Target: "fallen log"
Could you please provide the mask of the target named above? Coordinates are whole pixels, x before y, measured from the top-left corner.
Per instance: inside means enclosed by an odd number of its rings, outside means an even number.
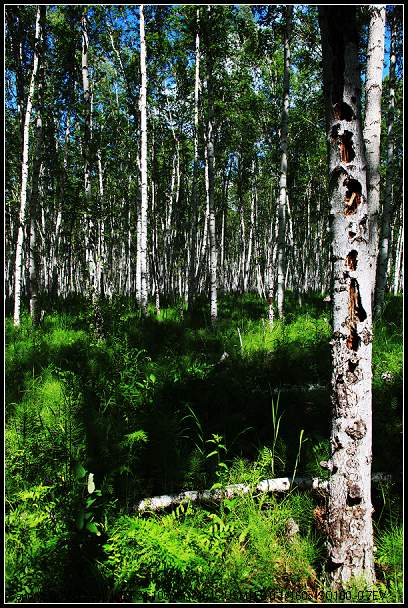
[[[260,481],[254,488],[245,484],[235,484],[226,486],[225,488],[199,491],[192,490],[182,492],[176,495],[165,495],[142,499],[136,507],[136,511],[142,513],[148,511],[156,511],[178,505],[184,502],[193,502],[220,501],[226,498],[247,494],[255,490],[261,492],[271,493],[278,492],[287,492],[293,487],[303,490],[318,490],[323,492],[327,492],[328,486],[328,480],[317,478],[296,477],[292,480],[288,477],[269,479]],[[391,481],[392,476],[384,473],[373,473],[372,478],[372,482]]]

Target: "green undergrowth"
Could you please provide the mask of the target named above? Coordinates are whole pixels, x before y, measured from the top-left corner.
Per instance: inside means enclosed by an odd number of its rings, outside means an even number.
[[[285,318],[268,325],[266,304],[257,295],[225,295],[220,299],[218,324],[210,327],[208,303],[198,298],[193,312],[188,312],[184,303],[163,303],[159,317],[151,304],[146,319],[142,319],[133,300],[119,296],[100,301],[104,337],[97,336],[93,306],[82,297],[44,302],[45,316],[38,327],[33,327],[29,315],[23,312],[21,326],[14,328],[11,317],[6,317],[5,398],[6,436],[6,593],[11,602],[62,601],[274,601],[280,592],[307,591],[309,601],[316,601],[325,590],[324,543],[314,511],[324,505],[324,496],[292,493],[276,499],[256,492],[256,483],[265,478],[300,475],[328,477],[318,463],[330,457],[330,307],[320,294],[304,297],[301,309],[295,296],[288,292]],[[389,297],[373,331],[373,470],[391,472],[402,469],[402,299]],[[374,489],[377,585],[391,603],[402,598],[400,487],[383,485]],[[160,514],[135,515],[135,506],[141,498],[189,489],[213,488],[241,482],[251,487],[250,494],[216,504],[188,505]],[[292,537],[287,531],[294,521],[298,530]]]
[[[105,549],[108,558],[101,565],[102,574],[111,580],[114,594],[128,601],[217,601],[267,601],[278,589],[314,586],[316,582],[316,568],[322,553],[322,544],[311,529],[313,501],[307,496],[291,495],[278,504],[275,499],[249,496],[224,500],[218,509],[206,507],[194,508],[190,505],[181,505],[166,515],[148,517],[121,517],[115,524],[109,534]],[[290,526],[295,517],[301,530],[290,536]]]

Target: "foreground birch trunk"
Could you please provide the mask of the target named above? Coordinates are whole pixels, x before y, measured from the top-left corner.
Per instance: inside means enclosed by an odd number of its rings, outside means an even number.
[[[369,211],[367,203],[367,185],[360,115],[360,79],[358,57],[358,36],[356,26],[356,6],[329,6],[319,8],[319,19],[322,38],[323,74],[329,153],[329,180],[332,230],[333,281],[332,394],[331,460],[326,465],[330,472],[327,524],[328,568],[333,587],[341,587],[354,577],[363,577],[370,586],[375,579],[374,569],[371,491],[372,427],[371,413],[372,345],[371,285],[369,235]]]
[[[21,303],[21,297],[23,266],[23,245],[26,216],[27,191],[29,156],[29,135],[33,96],[39,62],[39,48],[42,36],[42,29],[41,27],[45,13],[45,6],[39,6],[37,10],[36,20],[35,43],[33,65],[27,99],[23,130],[22,156],[21,177],[19,223],[16,250],[14,277],[14,326],[20,325]]]
[[[140,5],[140,66],[141,72],[140,105],[140,125],[141,137],[140,160],[141,188],[140,230],[140,304],[143,317],[147,314],[147,207],[148,203],[147,198],[147,129],[146,102],[146,89],[147,85],[146,68],[146,51],[145,38],[144,15],[143,5]]]

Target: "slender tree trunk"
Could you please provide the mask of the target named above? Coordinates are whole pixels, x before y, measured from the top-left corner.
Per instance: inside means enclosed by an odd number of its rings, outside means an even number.
[[[196,264],[196,252],[198,220],[198,139],[199,113],[200,72],[200,16],[199,9],[197,9],[196,16],[195,62],[195,76],[194,99],[194,155],[193,172],[192,195],[192,226],[191,251],[189,269],[188,302],[188,308],[191,308],[196,290],[195,272]]]
[[[100,210],[99,228],[98,232],[99,234],[98,249],[97,266],[98,290],[102,297],[104,296],[105,266],[105,224],[104,217],[105,213],[104,196],[103,170],[102,165],[100,150],[97,150],[97,157],[98,168],[99,188]]]
[[[212,20],[211,5],[208,4],[206,29],[207,39],[207,97],[208,107],[207,130],[207,138],[206,142],[208,162],[208,182],[209,228],[210,246],[210,311],[212,324],[215,325],[218,316],[217,307],[217,261],[216,238],[215,205],[214,207],[214,189],[215,185],[214,174],[214,134],[213,130],[214,126],[213,89],[213,71],[212,38],[211,25]]]
[[[360,116],[360,78],[358,58],[359,43],[356,22],[356,6],[319,6],[319,19],[322,38],[324,91],[326,104],[327,131],[329,143],[329,176],[332,225],[333,285],[332,389],[332,405],[331,458],[327,466],[331,471],[329,491],[327,523],[329,560],[328,567],[333,587],[341,587],[353,577],[364,577],[370,588],[375,579],[374,569],[371,488],[372,433],[371,388],[372,373],[371,254],[369,242],[369,216],[364,152]]]
[[[256,196],[256,186],[255,182],[252,186],[251,193],[250,220],[247,249],[245,261],[244,280],[244,293],[248,290],[251,268],[251,264],[253,243],[254,221],[255,212]],[[253,180],[255,181],[255,174]]]
[[[33,65],[27,99],[24,121],[23,133],[21,177],[20,198],[19,223],[16,250],[14,277],[14,325],[20,325],[23,262],[23,246],[26,217],[27,188],[29,164],[29,133],[34,91],[39,62],[39,50],[42,38],[42,23],[44,22],[46,6],[39,6],[37,10],[34,53],[33,60]]]
[[[140,301],[142,314],[144,317],[147,313],[147,303],[148,299],[147,288],[147,209],[148,203],[147,180],[147,122],[146,99],[147,80],[146,71],[146,52],[144,14],[143,5],[140,5],[140,63],[141,77],[140,100],[140,123],[141,139],[140,160],[141,182],[141,201],[140,224]]]
[[[402,217],[401,219],[401,223],[399,226],[398,233],[396,250],[394,271],[393,292],[394,295],[397,295],[398,291],[399,291],[400,279],[403,261],[403,234]]]
[[[82,151],[84,163],[84,189],[87,208],[87,212],[85,224],[86,262],[89,275],[89,287],[93,298],[95,283],[95,264],[93,242],[93,224],[91,214],[91,196],[92,192],[91,183],[90,156],[91,122],[91,96],[89,78],[88,53],[89,44],[88,35],[88,22],[85,8],[81,21],[82,45],[82,80],[84,107],[84,125],[82,147]]]
[[[30,273],[29,279],[30,289],[30,312],[33,325],[38,325],[40,318],[40,314],[38,298],[40,273],[39,264],[40,258],[37,226],[40,201],[39,200],[40,183],[42,176],[43,163],[42,159],[43,153],[43,91],[45,75],[44,72],[44,59],[43,36],[46,6],[41,13],[41,34],[38,46],[39,63],[38,72],[38,85],[37,90],[38,104],[36,122],[36,149],[33,164],[30,210]]]
[[[218,317],[217,309],[217,261],[216,238],[215,210],[214,203],[214,155],[213,132],[213,116],[212,99],[211,84],[209,84],[208,94],[209,106],[208,131],[208,164],[209,198],[209,225],[210,247],[210,289],[211,311],[211,320],[214,325]],[[209,81],[212,79],[210,75]]]
[[[39,260],[37,227],[39,199],[40,182],[42,175],[43,164],[42,163],[42,116],[39,108],[37,119],[37,138],[36,155],[34,160],[31,199],[30,244],[30,312],[33,325],[38,325],[40,318],[40,313],[38,304],[39,278]]]
[[[374,302],[374,294],[378,245],[378,219],[380,203],[380,152],[381,118],[382,77],[384,58],[384,37],[385,15],[385,5],[376,5],[369,7],[371,11],[367,52],[366,93],[366,99],[364,137],[367,165],[368,208],[370,215],[370,246],[372,257],[371,263],[372,267],[372,302]]]
[[[273,304],[274,300],[275,282],[275,271],[277,247],[275,245],[277,240],[277,236],[279,228],[279,214],[275,211],[273,219],[270,226],[270,234],[268,251],[269,255],[268,266],[268,319],[270,327],[272,327],[274,319],[274,308]],[[278,206],[279,208],[279,201]]]
[[[283,95],[283,108],[281,118],[281,127],[280,131],[281,147],[280,189],[279,204],[279,222],[278,245],[278,267],[277,290],[277,306],[279,318],[284,316],[284,300],[285,278],[286,249],[285,244],[286,218],[287,167],[287,149],[288,127],[289,93],[290,69],[290,38],[293,10],[293,6],[286,6],[286,18],[284,44],[284,72]]]
[[[377,271],[375,297],[375,314],[379,314],[383,305],[387,279],[387,270],[391,232],[391,214],[393,203],[393,169],[394,147],[394,133],[395,91],[396,42],[396,28],[395,19],[391,19],[391,30],[389,80],[389,104],[387,118],[387,161],[385,193],[382,214],[382,219],[380,243],[377,266]]]

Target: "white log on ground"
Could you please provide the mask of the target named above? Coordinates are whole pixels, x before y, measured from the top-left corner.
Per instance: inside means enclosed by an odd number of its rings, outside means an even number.
[[[158,511],[169,507],[173,507],[185,502],[216,502],[236,496],[242,496],[247,494],[256,492],[263,493],[280,493],[287,492],[293,488],[308,491],[318,491],[326,493],[328,489],[328,480],[321,479],[316,477],[295,477],[292,479],[288,477],[261,480],[256,486],[251,486],[247,484],[232,484],[224,487],[211,490],[194,490],[184,491],[178,494],[157,496],[149,498],[145,498],[138,503],[135,509],[140,513],[152,511]],[[380,472],[372,475],[372,482],[378,483],[383,482],[391,482],[392,476],[388,474]]]

